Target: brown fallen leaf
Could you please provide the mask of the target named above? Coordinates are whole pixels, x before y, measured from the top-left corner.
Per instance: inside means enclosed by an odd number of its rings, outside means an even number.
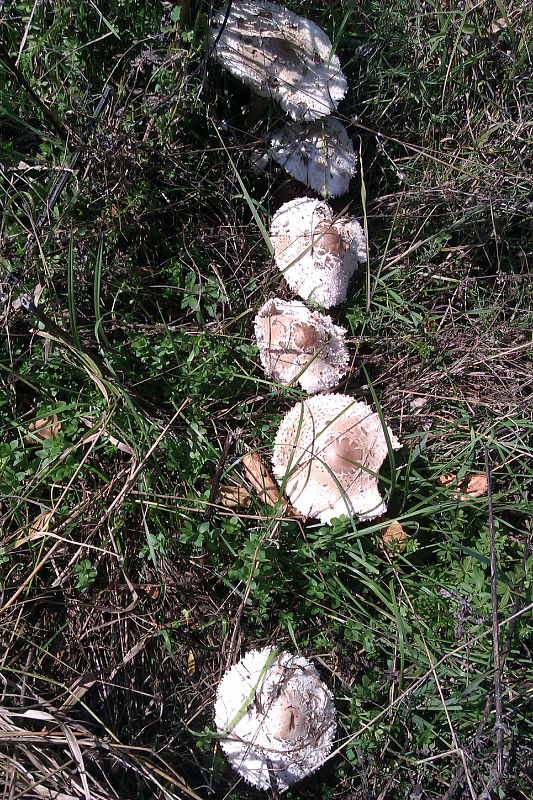
[[[225,508],[231,509],[242,508],[242,507],[247,508],[251,502],[251,497],[249,491],[243,487],[232,485],[220,485],[214,501]]]
[[[28,428],[29,433],[24,438],[25,444],[34,444],[42,440],[53,438],[58,434],[61,429],[61,423],[56,413],[50,417],[39,419],[29,423]]]
[[[474,497],[479,497],[485,494],[488,488],[488,481],[485,473],[474,473],[462,482],[461,487],[467,496]],[[462,495],[462,499],[465,499],[465,495]]]
[[[272,506],[277,506],[280,496],[280,490],[260,456],[256,451],[251,451],[243,456],[242,462],[247,479],[262,501]],[[289,504],[284,498],[282,504],[285,511],[289,516],[302,518],[301,514]]]
[[[195,674],[196,670],[196,662],[195,655],[191,649],[188,654],[187,661],[187,672],[191,677]]]
[[[36,516],[28,526],[28,533],[32,536],[36,534],[44,533],[48,531],[55,512],[45,511]]]
[[[457,488],[461,491],[453,491],[451,494],[454,499],[463,500],[480,497],[486,493],[488,488],[488,482],[485,473],[472,473],[461,480]],[[454,473],[450,472],[439,477],[438,481],[443,487],[448,487],[456,482],[457,477]]]
[[[252,486],[259,496],[262,501],[274,506],[278,503],[280,493],[278,485],[271,476],[265,464],[257,452],[249,452],[243,457],[242,462],[247,478]]]
[[[153,584],[147,583],[145,584],[139,584],[139,589],[144,593],[151,598],[155,600],[159,597],[160,591],[160,586],[157,584]]]
[[[456,480],[456,474],[452,472],[449,472],[439,476],[438,481],[442,486],[447,487],[454,483]]]
[[[381,519],[389,523],[386,527],[384,527],[379,531],[379,535],[384,545],[388,548],[399,550],[404,550],[408,536],[407,532],[397,520],[389,520],[386,516]]]

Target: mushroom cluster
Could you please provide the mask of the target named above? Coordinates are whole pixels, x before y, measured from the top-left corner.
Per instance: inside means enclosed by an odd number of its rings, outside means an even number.
[[[290,785],[315,771],[324,761],[331,750],[336,727],[334,707],[330,691],[323,683],[314,665],[306,658],[267,648],[251,651],[225,674],[218,688],[215,706],[215,724],[220,736],[221,747],[233,768],[251,784],[261,789],[273,788],[284,792]]]
[[[327,524],[346,513],[367,521],[383,514],[387,508],[378,486],[379,470],[390,451],[401,444],[370,406],[343,394],[315,394],[333,389],[348,372],[350,357],[345,341],[347,331],[330,317],[306,307],[303,302],[270,297],[259,310],[253,324],[264,374],[286,387],[297,383],[310,395],[290,409],[281,422],[275,438],[272,460],[274,476],[297,512]],[[358,163],[348,132],[339,120],[330,116],[347,92],[347,84],[329,37],[317,25],[267,0],[233,0],[213,16],[209,45],[217,60],[261,96],[276,100],[293,120],[279,128],[271,140],[268,155],[298,181],[326,199],[346,193]],[[218,688],[214,714],[222,750],[233,768],[251,784],[276,795],[317,769],[330,754],[336,729],[333,699],[311,662],[298,656],[268,648],[251,651],[225,674]],[[367,258],[366,235],[356,218],[336,213],[324,199],[299,197],[281,206],[272,217],[270,235],[276,265],[294,293],[327,309],[346,302],[349,279]]]
[[[380,417],[366,404],[346,395],[330,394],[309,398],[295,405],[284,417],[276,435],[272,461],[274,474],[285,490],[293,506],[305,516],[316,517],[323,523],[331,524],[332,519],[344,514],[357,516],[362,520],[372,519],[385,513],[386,507],[378,488],[378,472],[390,448],[400,448],[400,443],[389,428],[384,429]]]
[[[331,318],[316,311],[312,311],[299,301],[287,301],[277,298],[271,298],[261,308],[256,316],[254,324],[261,362],[266,374],[286,386],[297,381],[304,390],[310,393],[324,391],[336,385],[347,372],[349,363],[349,353],[345,343],[346,330],[334,324]]]
[[[270,236],[274,251],[275,262],[289,285],[302,299],[315,301],[327,309],[346,301],[348,282],[360,263],[366,262],[366,243],[363,229],[355,219],[350,217],[335,217],[332,209],[326,202],[303,197],[285,203],[273,216],[270,229]]]

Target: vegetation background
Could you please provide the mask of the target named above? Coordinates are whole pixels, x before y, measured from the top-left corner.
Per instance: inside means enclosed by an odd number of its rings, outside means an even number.
[[[211,715],[217,682],[230,661],[250,648],[274,643],[312,657],[336,697],[339,726],[336,753],[319,772],[286,794],[287,798],[446,800],[533,797],[532,565],[531,546],[532,405],[533,25],[531,3],[518,0],[389,0],[291,0],[288,7],[320,24],[333,39],[351,88],[338,111],[361,154],[362,174],[336,205],[368,220],[370,267],[354,279],[346,306],[334,310],[335,321],[350,327],[352,373],[340,390],[374,402],[405,445],[382,475],[390,511],[407,535],[401,546],[384,547],[379,524],[340,520],[331,527],[291,520],[253,494],[240,506],[230,485],[250,488],[240,462],[247,451],[268,457],[279,418],[302,394],[265,380],[252,337],[253,313],[270,294],[290,296],[273,266],[252,209],[265,225],[282,202],[303,192],[275,164],[256,174],[250,156],[266,151],[269,133],[284,116],[274,104],[254,122],[249,92],[206,57],[206,34],[212,6],[204,1],[17,0],[0,3],[1,270],[0,409],[0,691],[0,773],[5,798],[254,798],[260,794],[238,780],[219,753]],[[464,492],[471,475],[489,474],[492,499]],[[500,674],[503,696],[493,701]],[[212,494],[214,476],[224,490]]]

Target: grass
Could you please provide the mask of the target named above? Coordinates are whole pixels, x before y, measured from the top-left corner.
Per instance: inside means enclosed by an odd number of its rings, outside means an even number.
[[[0,361],[0,624],[2,691],[0,763],[6,797],[236,797],[255,797],[220,756],[212,723],[216,685],[228,663],[250,648],[273,644],[311,656],[335,696],[339,726],[334,755],[316,775],[287,793],[287,797],[525,800],[533,795],[531,511],[532,471],[532,113],[531,48],[533,21],[528,5],[373,2],[289,3],[329,31],[351,87],[339,110],[362,156],[362,174],[338,202],[368,222],[369,270],[354,279],[346,306],[332,310],[335,322],[348,326],[354,367],[342,390],[378,406],[404,446],[381,472],[390,514],[408,533],[404,550],[383,549],[379,522],[336,521],[332,527],[290,519],[253,497],[247,507],[212,500],[212,482],[246,485],[241,457],[255,449],[268,461],[277,423],[303,393],[274,385],[263,376],[252,336],[254,311],[273,293],[290,296],[270,263],[268,218],[302,189],[273,164],[258,176],[248,156],[263,149],[282,114],[272,104],[253,129],[246,124],[250,92],[204,58],[209,6],[204,3],[35,4],[22,0],[3,10],[0,79],[2,341]],[[492,496],[457,498],[457,485],[473,473],[485,473],[487,452]],[[39,224],[50,188],[66,173],[67,185],[43,224]],[[496,631],[500,632],[502,709],[494,710]],[[61,428],[50,438],[28,435],[32,424],[57,417]],[[106,85],[111,95],[97,119],[92,116]]]

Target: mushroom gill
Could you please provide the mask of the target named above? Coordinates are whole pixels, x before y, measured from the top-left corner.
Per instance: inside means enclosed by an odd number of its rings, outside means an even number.
[[[210,38],[215,58],[234,75],[249,85],[257,94],[279,101],[283,109],[295,120],[313,120],[330,114],[347,92],[347,81],[341,70],[338,57],[334,54],[331,40],[319,26],[279,5],[267,0],[232,0],[230,7],[224,7],[214,16],[210,33]]]

